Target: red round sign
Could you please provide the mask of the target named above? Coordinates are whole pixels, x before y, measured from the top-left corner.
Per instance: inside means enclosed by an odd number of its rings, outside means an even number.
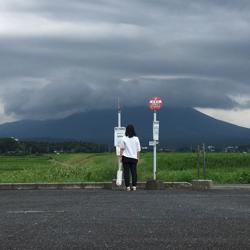
[[[160,97],[152,97],[149,101],[149,108],[152,110],[160,110],[162,108],[163,104],[163,102]]]

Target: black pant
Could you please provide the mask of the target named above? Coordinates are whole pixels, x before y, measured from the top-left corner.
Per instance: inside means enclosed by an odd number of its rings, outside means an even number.
[[[125,182],[125,186],[128,187],[130,186],[130,175],[129,171],[131,172],[132,178],[132,186],[136,186],[137,184],[137,164],[138,160],[137,159],[129,158],[123,156],[122,158],[123,168],[124,178]]]

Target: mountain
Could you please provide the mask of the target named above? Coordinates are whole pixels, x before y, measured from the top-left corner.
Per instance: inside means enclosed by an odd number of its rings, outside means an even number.
[[[160,122],[160,142],[162,146],[175,147],[181,147],[195,145],[202,143],[224,146],[231,145],[249,144],[250,140],[250,129],[241,127],[217,120],[195,110],[191,108],[164,108],[157,112],[157,118]],[[99,143],[113,144],[113,129],[117,124],[117,110],[101,110],[75,114],[63,119],[39,121],[31,120],[24,120],[0,125],[0,137],[8,137],[13,136],[22,139],[37,139],[41,138],[64,139],[73,139]],[[126,125],[132,123],[134,125],[143,145],[148,145],[148,141],[152,139],[152,128],[153,112],[146,108],[139,107],[135,108],[124,108],[122,111],[122,125]]]

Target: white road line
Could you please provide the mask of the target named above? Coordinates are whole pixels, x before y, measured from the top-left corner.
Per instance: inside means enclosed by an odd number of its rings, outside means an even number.
[[[7,211],[7,213],[12,214],[22,214],[37,213],[62,213],[66,212],[62,210],[63,211],[47,211],[31,210],[26,210],[22,211]]]

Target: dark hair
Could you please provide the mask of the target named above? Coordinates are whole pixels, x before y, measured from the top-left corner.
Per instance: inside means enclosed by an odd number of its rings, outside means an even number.
[[[125,135],[129,137],[129,138],[133,138],[131,137],[136,136],[135,129],[134,131],[134,126],[132,125],[128,125],[126,128],[126,130]]]

